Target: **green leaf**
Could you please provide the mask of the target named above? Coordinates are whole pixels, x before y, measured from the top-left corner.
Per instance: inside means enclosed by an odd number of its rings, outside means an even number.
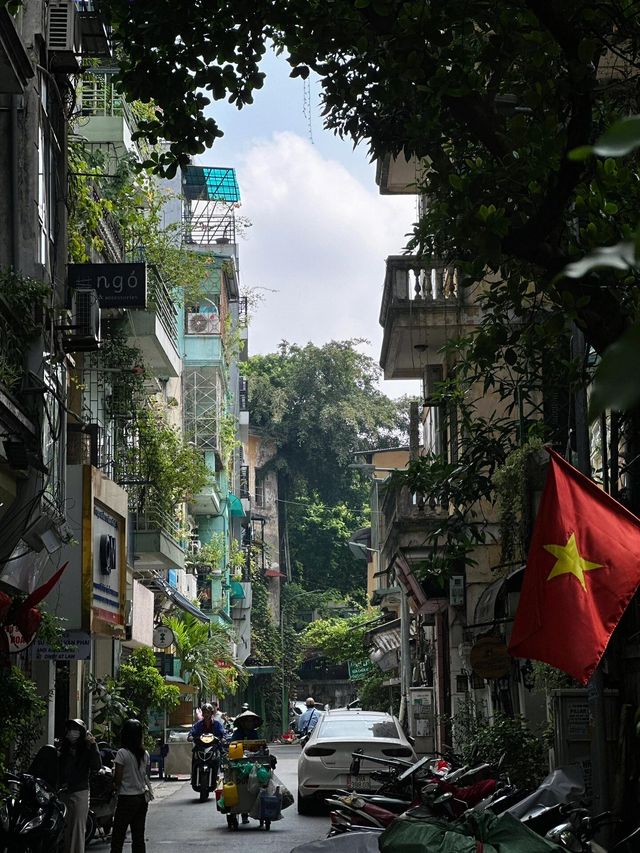
[[[630,153],[640,146],[640,116],[630,116],[618,121],[597,140],[593,147],[593,152],[598,155],[608,157],[619,157]]]
[[[640,401],[640,374],[637,367],[640,362],[640,325],[634,325],[607,349],[596,371],[591,392],[589,406],[589,416],[592,421],[609,408],[624,412],[634,406]]]
[[[594,153],[594,149],[592,146],[584,145],[585,146],[580,146],[572,150],[568,153],[568,159],[574,161],[581,161],[585,160],[589,157]]]
[[[633,241],[622,241],[612,246],[598,248],[583,258],[567,265],[560,275],[572,278],[580,278],[597,269],[606,268],[626,271],[637,266],[635,249]]]

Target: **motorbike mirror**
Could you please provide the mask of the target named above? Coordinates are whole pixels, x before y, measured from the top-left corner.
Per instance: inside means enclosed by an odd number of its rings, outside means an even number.
[[[433,801],[435,805],[441,805],[446,803],[453,798],[453,795],[450,791],[441,795]]]

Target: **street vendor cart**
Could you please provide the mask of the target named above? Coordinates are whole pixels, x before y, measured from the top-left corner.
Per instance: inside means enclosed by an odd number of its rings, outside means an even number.
[[[273,768],[276,759],[270,755],[266,740],[250,740],[234,741],[229,744],[229,751],[222,763],[222,780],[216,794],[217,810],[226,815],[228,827],[232,831],[237,830],[239,825],[238,816],[245,818],[251,817],[259,821],[260,828],[270,829],[272,821],[281,818],[282,798],[279,791],[273,784]]]

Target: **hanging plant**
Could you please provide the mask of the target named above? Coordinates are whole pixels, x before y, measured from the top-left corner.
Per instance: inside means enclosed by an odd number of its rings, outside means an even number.
[[[509,564],[525,560],[528,534],[526,528],[526,504],[530,487],[530,461],[542,450],[543,444],[541,439],[533,438],[513,452],[507,457],[504,463],[494,474],[493,483],[498,499],[502,554],[502,563]]]

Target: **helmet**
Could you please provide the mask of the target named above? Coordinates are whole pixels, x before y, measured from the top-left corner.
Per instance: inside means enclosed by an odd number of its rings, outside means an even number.
[[[76,718],[78,719],[70,719],[66,721],[65,726],[65,730],[68,731],[72,729],[78,729],[82,733],[86,735],[87,731],[86,725],[82,719]]]
[[[311,697],[310,697],[306,699],[306,703],[307,707],[314,707],[315,705],[315,700]]]
[[[249,703],[246,702],[241,706],[243,711],[249,710],[250,708]]]
[[[208,702],[203,704],[202,703],[201,709],[203,713],[206,711],[213,713],[214,709],[212,704]]]

